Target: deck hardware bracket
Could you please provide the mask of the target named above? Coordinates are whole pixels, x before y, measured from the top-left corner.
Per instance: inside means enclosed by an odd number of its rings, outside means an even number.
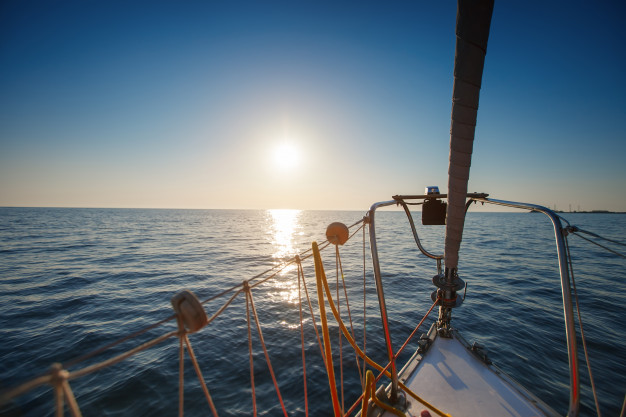
[[[562,233],[564,237],[566,237],[571,233],[575,233],[579,231],[578,227],[574,226],[567,226],[562,229]]]
[[[431,344],[431,339],[425,334],[421,334],[419,342],[418,340],[418,345],[417,352],[421,354],[425,354],[429,348]]]
[[[476,342],[474,342],[471,347],[471,351],[480,359],[486,364],[491,366],[492,362],[488,357],[486,349],[481,345]]]

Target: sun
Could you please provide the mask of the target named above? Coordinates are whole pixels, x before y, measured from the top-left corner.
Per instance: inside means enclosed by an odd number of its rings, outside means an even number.
[[[300,154],[299,150],[293,143],[288,141],[284,141],[276,146],[273,151],[272,163],[275,168],[281,171],[291,171],[298,167],[300,163]]]

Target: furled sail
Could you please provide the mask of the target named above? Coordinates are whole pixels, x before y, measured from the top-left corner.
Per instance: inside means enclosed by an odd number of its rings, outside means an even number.
[[[458,255],[463,231],[467,190],[476,122],[482,76],[494,0],[459,0],[457,14],[453,98],[451,125],[448,189],[448,205],[446,221],[445,250],[445,259],[446,275],[455,273],[458,263]]]

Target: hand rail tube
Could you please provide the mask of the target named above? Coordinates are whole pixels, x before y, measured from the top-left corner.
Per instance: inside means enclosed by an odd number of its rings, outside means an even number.
[[[579,412],[580,392],[579,373],[577,353],[576,335],[569,277],[567,258],[561,221],[556,213],[545,207],[532,204],[485,198],[473,198],[473,200],[486,203],[508,207],[538,211],[548,216],[553,223],[559,264],[566,335],[567,343],[570,374],[570,399],[567,417],[573,417],[578,416]]]
[[[394,200],[391,201],[381,202],[373,204],[368,212],[369,223],[370,245],[372,256],[373,269],[375,278],[383,328],[384,332],[389,361],[391,365],[390,371],[392,378],[390,397],[391,402],[396,403],[398,396],[398,375],[395,358],[390,335],[385,299],[384,295],[377,248],[375,228],[375,213],[376,209],[384,207],[399,204]]]
[[[445,256],[441,255],[436,255],[432,254],[425,249],[421,244],[411,213],[408,207],[407,203],[402,200],[398,200],[399,204],[401,204],[407,216],[413,235],[415,241],[418,247],[423,254],[428,257],[440,261]],[[439,261],[438,264],[439,266]]]

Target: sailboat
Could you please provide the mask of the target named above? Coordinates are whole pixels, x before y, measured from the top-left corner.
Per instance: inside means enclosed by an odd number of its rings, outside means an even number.
[[[454,325],[454,317],[463,303],[466,284],[462,278],[463,262],[459,255],[466,213],[472,203],[477,203],[516,208],[546,214],[554,229],[563,301],[563,311],[570,375],[568,416],[578,416],[580,408],[580,380],[570,274],[565,236],[577,230],[563,223],[554,211],[538,205],[493,199],[484,193],[468,193],[467,188],[481,82],[494,0],[458,0],[457,35],[450,147],[450,160],[447,193],[440,193],[438,187],[430,186],[420,195],[396,195],[390,200],[373,204],[362,219],[349,227],[341,223],[331,223],[326,232],[327,241],[313,244],[310,250],[284,263],[205,300],[199,300],[191,291],[182,291],[171,299],[174,314],[155,324],[66,363],[52,365],[51,369],[40,376],[2,393],[1,402],[5,404],[37,387],[48,385],[52,388],[56,416],[64,415],[66,408],[72,416],[81,416],[80,405],[72,391],[71,382],[123,361],[138,353],[175,338],[179,341],[179,415],[184,415],[184,363],[189,359],[200,382],[209,409],[215,417],[220,414],[211,395],[206,371],[199,366],[189,335],[201,331],[226,310],[237,296],[245,297],[253,404],[252,414],[257,415],[251,333],[256,328],[283,413],[288,415],[265,343],[253,296],[254,289],[281,271],[290,268],[298,273],[298,285],[303,284],[309,307],[316,333],[319,326],[319,344],[328,380],[328,401],[332,403],[335,416],[355,415],[368,416],[448,416],[552,416],[561,415],[492,363],[481,346],[466,342]],[[406,212],[415,242],[420,251],[435,263],[431,311],[438,311],[438,317],[429,330],[420,336],[417,350],[400,369],[396,361],[408,341],[398,350],[393,346],[378,249],[376,213],[379,209],[398,205]],[[369,228],[369,244],[388,362],[382,365],[375,362],[355,339],[353,330],[346,325],[338,308],[337,298],[330,291],[322,257],[324,250],[340,247],[353,237],[353,226]],[[362,394],[348,410],[340,404],[333,352],[330,340],[328,319],[333,317],[347,342],[352,345],[361,364]],[[422,206],[422,224],[446,226],[444,254],[434,254],[423,248],[409,208],[410,204]],[[176,322],[176,328],[124,352],[114,354],[103,360],[82,365],[87,361],[105,354],[121,343],[142,335],[167,322]],[[313,308],[305,280],[301,279],[302,264],[307,261],[315,264],[316,288],[309,291],[317,295],[317,306]],[[224,300],[223,305],[208,316],[204,305],[215,300]],[[388,380],[387,385],[380,382],[382,376]],[[237,364],[242,370],[248,364]],[[416,334],[419,324],[409,339]]]

